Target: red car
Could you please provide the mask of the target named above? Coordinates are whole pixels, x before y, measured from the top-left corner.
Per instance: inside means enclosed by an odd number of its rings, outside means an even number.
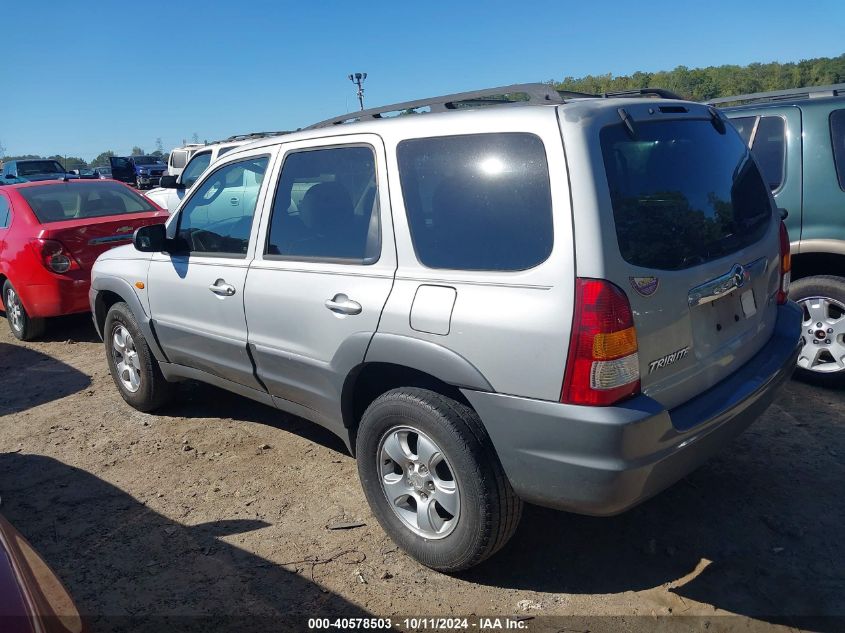
[[[59,579],[17,530],[0,515],[0,629],[5,633],[85,633],[86,627],[71,597]]]
[[[20,340],[32,340],[44,331],[44,318],[89,311],[88,293],[91,267],[100,253],[119,245],[130,243],[135,229],[145,225],[163,223],[168,216],[168,212],[124,184],[109,180],[65,180],[32,182],[0,186],[0,282],[3,306],[13,334]]]

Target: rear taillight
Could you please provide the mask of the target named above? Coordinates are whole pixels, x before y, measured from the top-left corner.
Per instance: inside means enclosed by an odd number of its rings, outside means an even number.
[[[786,303],[788,299],[788,295],[791,278],[791,262],[790,241],[787,229],[785,223],[781,220],[780,227],[780,281],[777,293],[777,304],[782,305]]]
[[[637,339],[630,304],[626,295],[619,287],[605,280],[577,278],[576,283],[575,309],[567,362],[560,402],[571,404],[601,406],[608,406],[640,392],[640,378]]]
[[[46,269],[60,274],[81,268],[78,263],[60,241],[54,240],[38,238],[31,240],[30,244]]]

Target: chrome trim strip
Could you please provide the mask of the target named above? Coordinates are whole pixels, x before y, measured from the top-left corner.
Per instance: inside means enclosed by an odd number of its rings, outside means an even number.
[[[125,241],[129,242],[133,240],[133,236],[130,232],[130,234],[124,234],[114,235],[110,236],[91,239],[88,243],[90,245],[95,245],[116,242],[121,241]]]
[[[688,307],[693,307],[711,302],[736,289],[744,287],[750,281],[766,271],[768,264],[767,258],[762,257],[745,265],[735,264],[728,273],[710,280],[691,289],[688,295]]]

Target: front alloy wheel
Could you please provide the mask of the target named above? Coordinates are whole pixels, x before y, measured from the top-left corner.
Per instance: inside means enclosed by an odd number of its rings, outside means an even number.
[[[131,393],[137,392],[141,383],[141,370],[139,358],[132,335],[122,324],[117,324],[113,332],[112,353],[117,375],[124,388]]]

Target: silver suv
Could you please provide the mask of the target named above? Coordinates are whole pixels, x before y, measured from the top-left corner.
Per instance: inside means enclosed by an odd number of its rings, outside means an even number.
[[[475,565],[501,548],[515,531],[524,501],[590,515],[618,514],[676,482],[751,423],[766,408],[795,365],[802,313],[788,300],[789,240],[757,166],[737,132],[709,106],[667,98],[561,95],[544,85],[522,85],[401,104],[342,116],[286,136],[264,139],[228,153],[203,174],[167,224],[138,229],[134,245],[103,253],[94,266],[90,301],[115,383],[123,398],[138,410],[152,411],[169,401],[175,381],[196,378],[321,424],[341,437],[356,458],[364,493],[384,530],[422,564],[451,573]]]

